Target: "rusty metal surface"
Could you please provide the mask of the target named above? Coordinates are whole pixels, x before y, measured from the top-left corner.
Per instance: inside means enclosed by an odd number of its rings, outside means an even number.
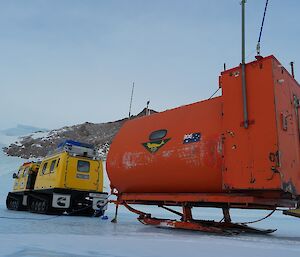
[[[262,209],[274,209],[274,206],[281,207],[293,208],[297,204],[297,200],[280,199],[280,195],[275,194],[271,197],[264,197],[263,194],[260,196],[252,196],[247,193],[230,193],[232,194],[224,193],[215,194],[213,193],[209,194],[201,193],[123,193],[118,196],[118,202],[123,203],[145,204],[156,205],[158,206],[162,204],[172,206],[180,206],[183,204],[187,203],[193,206],[207,206],[214,207],[229,206],[232,208],[247,208],[251,209],[255,208]]]

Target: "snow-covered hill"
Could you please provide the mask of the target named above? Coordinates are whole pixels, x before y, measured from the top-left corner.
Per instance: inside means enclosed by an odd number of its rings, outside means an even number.
[[[75,140],[95,145],[99,150],[100,157],[105,160],[108,150],[113,138],[122,126],[129,118],[124,118],[119,120],[111,122],[97,124],[88,122],[81,124],[71,126],[67,126],[62,128],[49,131],[45,130],[37,129],[30,127],[19,126],[15,128],[4,131],[6,135],[20,136],[17,140],[13,141],[4,149],[7,154],[11,156],[16,156],[28,159],[29,158],[37,158],[46,156],[48,152],[54,150],[58,144],[67,139]],[[144,109],[138,115],[130,117],[133,119],[151,113],[156,113],[156,111]]]
[[[49,131],[38,131],[19,137],[19,139],[13,142],[6,148],[4,150],[8,155],[12,156],[16,156],[28,159],[29,158],[38,158],[46,156],[48,152],[54,150],[58,144],[67,139],[70,139],[92,144],[99,148],[99,153],[103,155],[101,156],[105,159],[109,145],[112,139],[117,132],[125,121],[126,120],[115,121],[117,122],[95,124],[86,122],[82,124],[66,127]]]
[[[33,133],[39,131],[49,131],[46,129],[44,129],[31,126],[19,124],[16,127],[12,128],[5,129],[1,131],[0,130],[1,134],[8,136],[20,136],[27,135],[31,133]]]
[[[161,229],[140,224],[136,219],[136,215],[129,212],[121,207],[119,211],[119,221],[116,225],[110,222],[114,214],[114,206],[110,204],[107,213],[109,220],[103,220],[99,218],[42,215],[23,212],[8,211],[5,207],[5,197],[12,184],[11,173],[24,161],[20,158],[8,156],[0,152],[0,256],[13,257],[26,256],[65,257],[94,257],[98,256],[109,257],[174,257],[193,256],[218,257],[222,256],[239,257],[264,257],[268,256],[277,257],[300,256],[300,219],[284,216],[280,213],[275,213],[272,217],[257,224],[258,227],[279,229],[273,235],[265,236],[246,235],[230,236],[224,236],[188,231]],[[232,214],[234,221],[243,221],[254,220],[265,215],[265,211],[248,211],[234,210]],[[205,208],[200,208],[193,213],[199,218],[221,220],[221,210]],[[143,210],[152,212],[155,216],[172,218],[176,217],[155,207],[142,207]],[[9,138],[0,136],[1,139],[9,140]],[[106,176],[106,188],[109,182]],[[16,140],[12,136],[10,140]]]

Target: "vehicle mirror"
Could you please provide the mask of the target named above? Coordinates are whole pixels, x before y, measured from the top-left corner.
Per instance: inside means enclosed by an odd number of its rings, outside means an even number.
[[[13,179],[19,178],[18,177],[16,173],[13,173]]]

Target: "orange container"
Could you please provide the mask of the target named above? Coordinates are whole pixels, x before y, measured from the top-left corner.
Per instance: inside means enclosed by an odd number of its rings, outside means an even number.
[[[213,99],[185,106],[171,110],[135,119],[126,123],[114,139],[110,149],[107,161],[107,169],[110,180],[113,186],[117,188],[120,192],[220,192],[222,189],[222,176],[221,172],[222,164],[222,139],[221,130],[222,102],[220,97]],[[154,140],[149,139],[150,133],[164,129],[167,133],[164,137]],[[189,141],[194,137],[195,142]]]
[[[300,119],[299,108],[300,90],[299,85],[272,55],[246,65],[247,94],[249,118],[249,129],[244,129],[243,124],[243,112],[241,72],[241,66],[222,73],[220,77],[220,86],[222,90],[222,96],[136,119],[126,122],[114,139],[107,158],[107,170],[112,188],[116,188],[119,193],[221,193],[244,192],[248,194],[259,192],[277,192],[280,198],[288,197],[300,194],[300,150],[299,139]]]

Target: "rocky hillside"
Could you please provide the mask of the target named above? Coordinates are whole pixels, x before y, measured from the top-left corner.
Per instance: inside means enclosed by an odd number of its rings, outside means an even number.
[[[99,149],[99,153],[102,158],[105,159],[112,140],[121,127],[129,118],[126,118],[112,122],[102,123],[96,124],[87,122],[82,124],[65,127],[49,131],[38,131],[19,138],[20,139],[8,147],[3,149],[6,154],[10,156],[16,156],[24,158],[38,158],[46,156],[48,152],[56,148],[59,143],[67,139],[69,139],[87,143],[95,145]],[[145,109],[137,115],[131,117],[134,118],[146,115],[146,109]],[[156,111],[150,110],[150,114],[154,113]]]

